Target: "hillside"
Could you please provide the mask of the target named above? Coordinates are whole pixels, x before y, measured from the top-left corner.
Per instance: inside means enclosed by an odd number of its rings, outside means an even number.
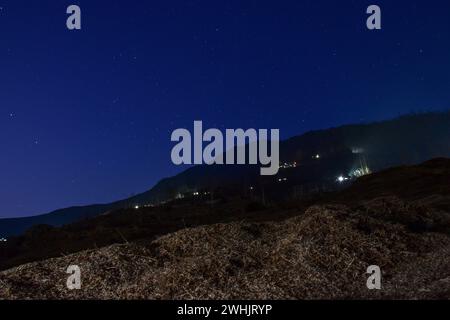
[[[131,244],[117,245],[26,265],[0,273],[0,298],[7,299],[230,299],[337,299],[386,298],[403,299],[450,298],[450,243],[449,230],[424,232],[411,228],[416,219],[423,219],[433,225],[443,218],[440,213],[430,211],[423,207],[410,206],[396,198],[380,198],[351,209],[345,206],[315,206],[308,209],[305,214],[279,223],[272,222],[251,224],[238,222],[185,229],[162,237],[148,244]],[[366,268],[374,264],[379,265],[383,273],[383,290],[370,292],[366,287]],[[70,292],[65,286],[67,276],[65,269],[74,263],[82,269],[82,290]]]
[[[436,210],[450,212],[450,193],[448,181],[450,181],[450,159],[438,158],[416,166],[404,166],[392,168],[360,178],[341,191],[320,193],[311,195],[296,196],[279,202],[263,205],[258,197],[251,193],[244,193],[237,195],[215,193],[215,199],[212,203],[209,195],[192,197],[173,201],[162,206],[122,209],[57,228],[46,225],[35,226],[19,237],[11,237],[8,242],[0,245],[0,270],[16,266],[28,262],[59,256],[87,249],[91,249],[127,241],[153,240],[157,237],[188,227],[238,221],[260,222],[265,221],[278,221],[301,214],[310,206],[328,203],[352,206],[359,202],[381,197],[397,197],[412,204],[424,203]]]
[[[202,190],[214,190],[228,187],[239,192],[255,185],[265,185],[267,196],[277,199],[296,187],[314,188],[332,185],[337,175],[347,174],[359,166],[362,156],[374,172],[393,166],[419,163],[433,157],[450,157],[450,112],[404,116],[392,120],[366,124],[344,126],[325,130],[314,131],[280,142],[281,162],[300,163],[295,169],[281,170],[277,176],[262,180],[256,166],[194,166],[173,177],[163,179],[148,191],[130,198],[108,204],[76,207],[58,210],[48,214],[32,217],[0,220],[0,236],[8,236],[21,234],[34,225],[43,224],[59,226],[95,216],[113,210],[132,207],[136,205],[155,204],[173,199],[179,194]],[[286,178],[290,181],[281,188],[276,184],[278,177]],[[320,154],[320,159],[313,159],[316,154]]]
[[[140,211],[141,225],[133,219],[127,227],[119,217],[128,215],[118,212],[89,220],[65,230],[81,237],[110,229],[119,231],[123,243],[23,265],[0,273],[0,298],[15,299],[29,298],[146,299],[218,298],[281,299],[336,299],[376,298],[423,299],[450,298],[450,214],[449,199],[450,159],[439,158],[414,166],[401,166],[363,177],[344,190],[326,195],[306,203],[300,201],[269,208],[256,208],[246,211],[236,210],[246,202],[224,204],[224,212],[215,216],[195,202],[178,207],[185,213],[180,216],[175,205],[158,218],[158,211]],[[83,288],[79,291],[68,291],[65,287],[67,265],[78,264],[83,271]],[[381,291],[369,291],[366,287],[366,268],[373,264],[380,266],[383,276],[383,286]],[[153,221],[153,230],[160,228],[160,236],[153,236],[150,231],[147,236],[133,241],[129,237],[138,227],[144,233],[152,226],[147,217]],[[48,245],[56,234],[46,230],[47,244],[41,242],[40,246]],[[91,233],[82,233],[91,228],[100,228]],[[168,220],[156,222],[168,214]],[[40,241],[38,233],[32,240]],[[70,246],[70,236],[65,243]]]
[[[403,199],[407,199],[411,202],[415,202],[428,203],[434,207],[445,211],[450,212],[450,164],[448,158],[438,158],[424,162],[417,166],[405,166],[395,167],[381,171],[375,174],[363,176],[358,179],[343,191],[337,193],[332,197],[338,202],[345,203],[363,200],[371,199],[376,197],[387,196],[394,194]]]

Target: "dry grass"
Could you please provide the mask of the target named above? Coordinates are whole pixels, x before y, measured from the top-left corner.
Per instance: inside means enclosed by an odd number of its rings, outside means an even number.
[[[313,206],[299,216],[280,222],[219,224],[182,230],[162,237],[148,244],[136,243],[116,245],[25,265],[0,273],[0,298],[9,299],[322,299],[389,298],[412,299],[450,298],[450,240],[448,229],[449,215],[418,204],[408,204],[396,198],[379,198],[351,208],[339,205]],[[367,267],[373,264],[379,265],[383,273],[383,290],[371,291],[366,288]],[[82,272],[82,290],[69,291],[66,287],[66,268],[73,264],[79,265]]]

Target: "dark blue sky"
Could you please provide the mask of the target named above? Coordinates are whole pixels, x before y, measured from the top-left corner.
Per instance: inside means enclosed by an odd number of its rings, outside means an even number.
[[[450,103],[450,1],[334,1],[251,1],[247,0],[163,1],[130,0],[126,1],[0,0],[0,217],[40,214],[65,206],[113,201],[146,190],[163,177],[177,173],[183,169],[172,165],[170,159],[170,132],[179,127],[192,128],[193,120],[203,120],[205,127],[232,128],[279,128],[283,139],[309,130],[349,123],[389,118],[412,111],[449,109]],[[76,3],[82,8],[82,31],[66,30],[66,7]],[[382,31],[369,31],[366,27],[366,7],[377,3],[382,9]]]

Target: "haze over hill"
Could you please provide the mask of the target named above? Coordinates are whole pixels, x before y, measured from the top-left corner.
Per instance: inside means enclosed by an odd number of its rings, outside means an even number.
[[[403,116],[392,120],[366,124],[347,125],[335,128],[310,132],[280,142],[280,162],[287,165],[277,175],[269,178],[261,178],[257,166],[215,165],[194,166],[173,177],[163,179],[148,191],[130,198],[111,203],[61,209],[48,214],[24,218],[0,219],[0,236],[9,236],[19,234],[35,224],[45,224],[57,226],[87,218],[115,209],[154,204],[163,202],[184,194],[205,190],[211,192],[222,187],[243,190],[250,188],[264,189],[268,196],[276,198],[282,196],[279,191],[280,187],[277,183],[280,178],[287,182],[280,188],[285,190],[300,187],[303,192],[313,188],[327,188],[333,184],[338,175],[349,176],[353,170],[360,169],[362,160],[373,172],[395,165],[418,163],[434,157],[450,157],[450,112],[443,112]]]

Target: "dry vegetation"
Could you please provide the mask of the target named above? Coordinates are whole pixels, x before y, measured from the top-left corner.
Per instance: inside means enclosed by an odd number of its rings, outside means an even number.
[[[153,241],[114,245],[100,249],[85,251],[63,257],[27,264],[0,273],[0,298],[7,299],[254,299],[335,299],[378,298],[423,299],[450,298],[450,215],[426,204],[406,202],[396,197],[384,197],[361,202],[354,206],[334,205],[313,206],[297,216],[280,222],[267,222],[255,223],[235,222],[188,228],[161,237]],[[382,290],[367,290],[366,285],[366,268],[373,264],[380,265],[383,275]],[[66,268],[73,264],[80,265],[82,273],[82,290],[69,291],[66,287]]]

